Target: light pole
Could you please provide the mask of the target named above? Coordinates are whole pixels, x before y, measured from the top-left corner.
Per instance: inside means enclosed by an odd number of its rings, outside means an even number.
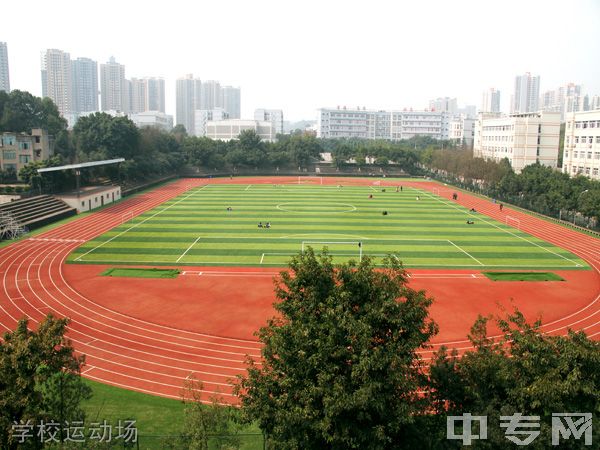
[[[586,189],[579,194],[577,198],[577,202],[578,204],[579,200],[583,194],[588,192],[589,190],[590,189]],[[573,224],[575,224],[575,220],[577,212],[576,210],[574,213],[573,222]],[[579,205],[576,205],[576,209],[578,206]]]

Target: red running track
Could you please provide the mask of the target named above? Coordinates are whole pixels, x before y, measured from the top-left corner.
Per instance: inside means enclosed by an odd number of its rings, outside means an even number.
[[[43,319],[48,312],[71,318],[68,335],[78,351],[86,355],[87,364],[82,373],[88,378],[113,385],[166,397],[178,398],[185,379],[191,374],[203,382],[205,399],[218,392],[225,402],[237,402],[231,391],[230,380],[245,370],[246,356],[257,358],[260,354],[260,344],[254,339],[236,332],[234,323],[231,331],[215,332],[207,325],[205,333],[187,329],[184,317],[180,325],[147,319],[141,302],[139,311],[120,306],[131,303],[121,298],[118,290],[108,292],[109,300],[105,291],[82,292],[72,278],[65,276],[65,261],[69,253],[82,243],[99,235],[120,224],[124,213],[136,216],[194,187],[209,183],[233,183],[226,179],[187,179],[178,181],[122,202],[32,238],[18,242],[0,250],[0,276],[2,283],[0,294],[0,330],[13,330],[18,319],[26,315],[34,325]],[[545,332],[564,335],[568,328],[583,329],[593,338],[600,337],[600,240],[507,208],[501,213],[495,204],[461,193],[459,203],[503,222],[506,213],[520,220],[522,230],[569,250],[586,260],[594,271],[578,271],[577,283],[584,283],[586,288],[578,294],[579,298],[564,298],[574,307],[561,309],[561,315],[543,325]],[[230,276],[223,274],[216,278],[221,286],[240,286],[250,288],[257,279],[240,277],[238,273]],[[465,339],[445,339],[443,331],[436,339],[432,349],[422,352],[425,357],[444,343],[464,350],[470,347]],[[242,184],[274,183],[272,178],[235,179]],[[424,183],[402,183],[406,186],[430,191],[440,185]],[[450,203],[451,189],[440,188],[441,201]],[[348,179],[324,179],[324,182],[350,184]],[[278,177],[276,183],[297,182],[297,177],[287,179]],[[465,334],[472,322],[469,316],[464,323]],[[368,183],[372,180],[354,180],[351,184]],[[462,297],[453,298],[459,309]],[[469,289],[470,280],[464,279],[464,288]]]

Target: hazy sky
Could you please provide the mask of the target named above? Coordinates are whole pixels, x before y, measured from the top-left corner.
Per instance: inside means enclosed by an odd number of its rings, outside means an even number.
[[[457,97],[459,104],[479,104],[483,89],[495,87],[501,90],[503,108],[507,109],[515,75],[529,72],[541,75],[541,92],[571,81],[582,84],[586,93],[600,95],[600,0],[568,0],[560,1],[506,0],[493,1],[308,0],[291,2],[284,0],[171,1],[106,0],[50,1],[4,0],[0,9],[0,40],[8,43],[11,87],[41,95],[40,50],[56,48],[69,52],[72,58],[89,57],[103,64],[111,55],[126,66],[126,77],[161,76],[166,79],[167,113],[175,114],[175,78],[191,73],[203,80],[217,79],[224,85],[240,86],[242,90],[242,118],[251,118],[255,108],[283,108],[286,120],[315,119],[318,107],[342,105],[384,109],[425,108],[430,99],[441,96]]]

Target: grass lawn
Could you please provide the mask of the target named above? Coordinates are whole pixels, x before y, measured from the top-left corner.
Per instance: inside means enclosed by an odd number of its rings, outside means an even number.
[[[553,273],[543,272],[482,272],[485,276],[494,281],[564,281],[564,279],[558,275]]]
[[[168,436],[175,437],[181,433],[184,422],[184,406],[181,401],[154,396],[118,388],[85,379],[85,383],[92,388],[93,396],[83,404],[87,422],[101,422],[105,420],[109,423],[114,424],[127,419],[135,419],[139,437],[140,449],[160,449]],[[240,432],[241,449],[247,450],[262,449],[262,435],[258,427],[254,425],[249,425]]]
[[[101,273],[102,276],[119,277],[146,278],[175,278],[179,275],[180,271],[175,269],[143,268],[110,268]]]
[[[326,245],[336,262],[367,255],[372,256],[377,264],[387,254],[402,261],[406,267],[530,270],[588,268],[584,261],[569,252],[488,217],[475,213],[455,203],[423,190],[406,187],[399,193],[394,187],[296,184],[280,185],[263,184],[259,185],[208,185],[190,190],[82,245],[70,255],[69,261],[78,263],[183,265],[284,266],[290,257],[310,245],[319,250]],[[269,222],[270,228],[257,226]]]

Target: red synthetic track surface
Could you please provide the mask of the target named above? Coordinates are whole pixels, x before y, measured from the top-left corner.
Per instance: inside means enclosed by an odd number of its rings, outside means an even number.
[[[281,178],[185,179],[159,188],[37,236],[0,249],[0,331],[13,329],[19,317],[29,316],[34,326],[50,311],[71,318],[68,335],[79,352],[86,354],[87,360],[83,373],[88,378],[117,386],[178,399],[185,378],[192,374],[203,382],[207,397],[218,391],[226,402],[235,402],[228,380],[243,372],[246,355],[259,356],[260,346],[253,334],[272,314],[274,269],[217,267],[203,268],[184,267],[187,274],[168,280],[98,277],[105,266],[64,264],[67,255],[80,244],[99,235],[121,223],[124,213],[138,215],[193,187],[209,183],[268,184],[297,183],[298,177]],[[425,357],[442,344],[464,349],[469,347],[465,337],[477,314],[498,313],[498,303],[508,308],[516,306],[531,319],[542,316],[546,333],[565,334],[568,328],[583,329],[592,337],[600,339],[600,240],[508,208],[501,212],[496,204],[461,193],[459,203],[503,222],[505,214],[518,218],[522,230],[569,250],[587,261],[593,271],[558,271],[567,282],[491,282],[476,271],[446,270],[411,270],[411,287],[425,290],[436,299],[430,313],[440,326],[440,334],[435,338],[433,349],[422,352]],[[429,190],[438,188],[442,197],[450,200],[453,190],[428,182],[402,182],[403,186]],[[322,179],[327,184],[372,184],[372,179]]]

